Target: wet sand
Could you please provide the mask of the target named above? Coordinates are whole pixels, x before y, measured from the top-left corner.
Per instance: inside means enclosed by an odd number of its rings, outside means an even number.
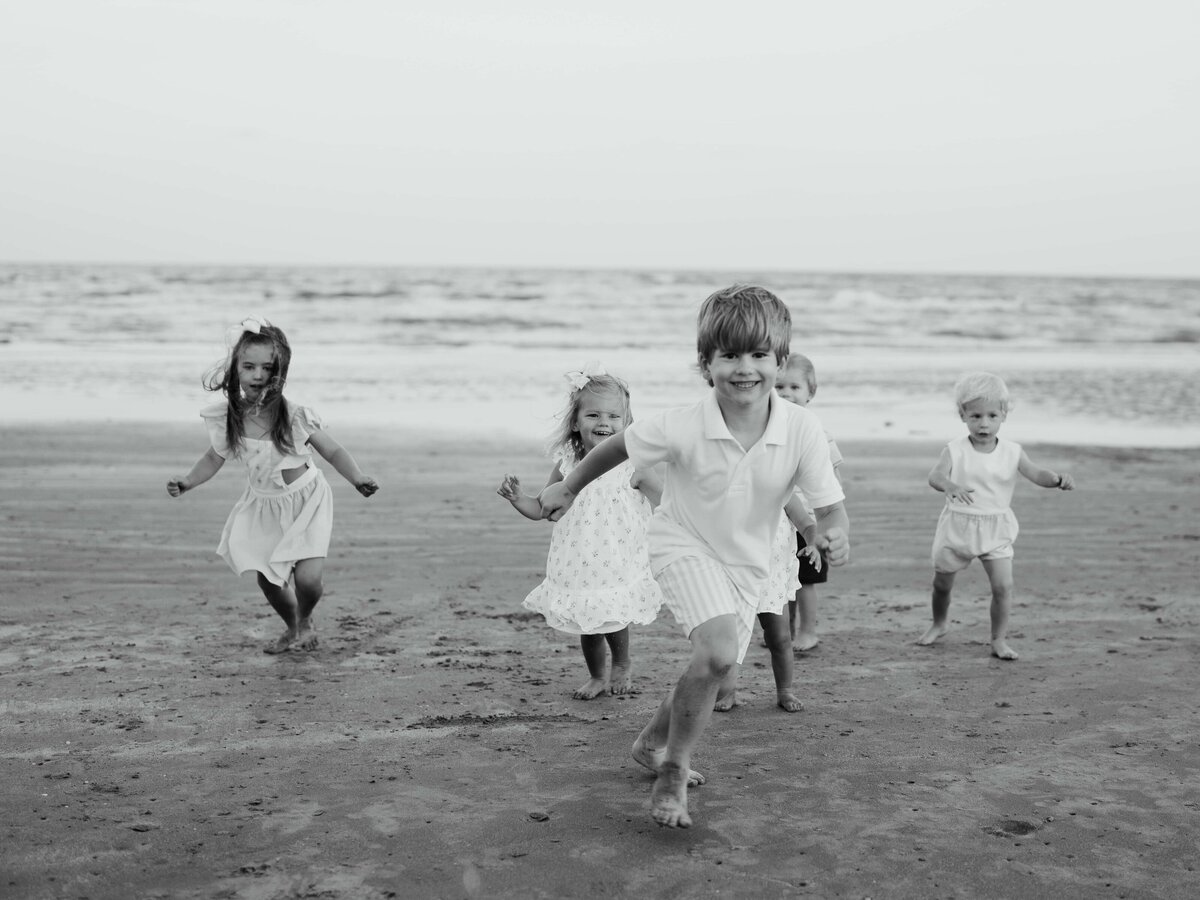
[[[692,829],[659,829],[648,817],[650,778],[627,754],[633,738],[683,666],[688,646],[668,614],[632,635],[637,695],[575,702],[570,694],[586,677],[576,640],[546,629],[520,602],[543,573],[549,525],[525,521],[493,492],[506,470],[536,485],[549,469],[535,445],[335,430],[383,489],[368,501],[330,472],[338,507],[316,652],[265,656],[259,648],[280,629],[250,576],[237,580],[211,550],[243,481],[233,467],[178,501],[163,488],[204,450],[200,426],[6,427],[0,473],[2,772],[0,895],[6,898],[406,898],[721,897],[1188,898],[1200,882],[1200,751],[1197,747],[1200,536],[1197,451],[1029,446],[1036,461],[1075,473],[1075,493],[1018,487],[1017,592],[1010,641],[1023,658],[1006,664],[989,656],[986,578],[977,564],[959,578],[950,634],[931,649],[912,644],[928,625],[929,543],[942,497],[924,485],[935,443],[843,443],[854,560],[820,589],[822,644],[796,662],[802,714],[777,710],[767,651],[754,642],[739,686],[744,705],[716,717],[693,763],[709,780],[691,793]]]

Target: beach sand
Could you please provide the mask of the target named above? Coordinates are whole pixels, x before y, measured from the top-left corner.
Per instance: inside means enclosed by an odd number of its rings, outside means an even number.
[[[4,602],[0,608],[0,692],[4,705],[0,895],[6,898],[400,898],[731,897],[1178,898],[1195,896],[1200,879],[1200,759],[1196,741],[1200,477],[1194,451],[1030,446],[1035,461],[1074,472],[1080,488],[1071,494],[1018,486],[1017,598],[1009,640],[1023,658],[1007,664],[989,656],[987,582],[978,564],[959,578],[950,634],[932,649],[912,644],[928,624],[929,544],[942,498],[924,483],[939,448],[933,443],[843,443],[854,560],[820,589],[822,644],[796,662],[802,714],[777,710],[767,651],[754,642],[739,686],[744,705],[715,717],[693,762],[709,782],[691,793],[692,829],[658,829],[647,816],[651,778],[627,754],[632,740],[684,665],[688,646],[668,613],[633,634],[636,696],[572,701],[586,675],[576,640],[550,631],[520,603],[542,574],[550,526],[524,520],[493,492],[507,470],[538,486],[549,469],[534,443],[335,430],[383,489],[368,501],[330,473],[338,508],[316,652],[266,656],[259,649],[280,627],[249,576],[237,580],[212,551],[243,479],[233,466],[179,501],[166,496],[166,479],[186,471],[205,448],[202,428],[112,424],[5,428],[0,478]]]

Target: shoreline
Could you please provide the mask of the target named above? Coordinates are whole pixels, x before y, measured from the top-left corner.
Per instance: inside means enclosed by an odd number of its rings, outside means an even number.
[[[171,501],[164,483],[204,452],[203,428],[187,423],[94,429],[87,424],[7,427],[0,471],[0,558],[6,571],[6,602],[0,616],[0,695],[6,699],[0,887],[20,898],[166,896],[188,900],[295,896],[500,898],[618,896],[746,897],[1121,896],[1133,900],[1190,897],[1195,881],[1197,695],[1192,654],[1200,629],[1193,579],[1200,561],[1200,487],[1191,450],[1037,445],[1034,461],[1076,474],[1073,493],[1018,486],[1016,590],[1010,639],[1023,659],[1005,664],[988,655],[986,580],[978,565],[959,576],[949,634],[931,649],[912,645],[928,624],[929,545],[942,499],[924,483],[939,441],[843,441],[853,560],[819,590],[821,646],[796,660],[796,689],[808,709],[792,716],[776,709],[768,653],[753,642],[738,685],[744,704],[713,719],[693,763],[710,781],[690,794],[693,829],[660,830],[648,819],[649,777],[628,757],[631,742],[682,667],[688,646],[668,612],[631,636],[636,695],[575,702],[570,693],[586,676],[576,641],[545,628],[520,602],[542,575],[550,526],[520,518],[493,491],[507,470],[534,484],[549,471],[538,442],[491,435],[466,441],[339,424],[333,431],[382,489],[367,501],[326,467],[337,508],[316,652],[267,656],[259,649],[278,627],[250,577],[236,579],[213,552],[221,525],[244,482],[230,466],[203,488]]]

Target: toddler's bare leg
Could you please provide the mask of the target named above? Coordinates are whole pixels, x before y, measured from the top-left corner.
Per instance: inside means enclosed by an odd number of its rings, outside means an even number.
[[[1018,660],[1019,654],[1009,646],[1006,640],[1013,587],[1012,559],[981,560],[985,570],[988,575],[992,591],[992,599],[990,608],[991,626],[991,642],[992,654],[1002,660]]]
[[[293,579],[295,583],[297,603],[297,629],[298,633],[297,646],[304,650],[312,650],[317,648],[319,641],[311,620],[313,611],[323,595],[323,571],[325,560],[321,556],[298,561],[294,569]]]
[[[291,588],[287,586],[277,586],[270,581],[261,573],[257,573],[257,582],[262,592],[274,610],[284,621],[287,627],[284,633],[263,648],[265,653],[274,654],[285,652],[293,648],[298,638],[297,623],[297,604],[295,596]]]
[[[623,695],[635,693],[632,684],[632,673],[629,648],[629,627],[617,631],[608,633],[605,636],[612,657],[611,672],[609,680],[609,693],[616,695]]]
[[[610,684],[606,676],[607,655],[605,635],[599,634],[586,634],[580,636],[580,644],[590,677],[588,681],[573,692],[573,699],[590,700],[607,691]]]
[[[792,645],[788,620],[786,616],[760,612],[759,617],[770,650],[773,673],[776,687],[778,706],[788,712],[798,712],[803,710],[803,704],[793,692],[793,664]]]
[[[948,613],[955,576],[954,573],[935,572],[933,583],[931,603],[932,607],[933,623],[916,642],[919,645],[931,645],[948,632]]]
[[[815,586],[809,585],[803,585],[796,593],[795,603],[798,609],[799,629],[798,633],[793,632],[793,645],[795,650],[806,651],[811,650],[819,644],[819,638],[816,632],[817,624],[817,595]]]

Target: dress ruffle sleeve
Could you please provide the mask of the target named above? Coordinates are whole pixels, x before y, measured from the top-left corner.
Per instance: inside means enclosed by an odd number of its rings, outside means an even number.
[[[298,449],[303,448],[310,438],[311,434],[324,428],[324,423],[321,417],[310,407],[297,405],[292,409],[292,426],[294,446]]]
[[[226,420],[227,412],[227,404],[222,402],[213,404],[202,409],[200,413],[208,432],[212,448],[223,458],[227,459],[232,455],[228,443]]]

